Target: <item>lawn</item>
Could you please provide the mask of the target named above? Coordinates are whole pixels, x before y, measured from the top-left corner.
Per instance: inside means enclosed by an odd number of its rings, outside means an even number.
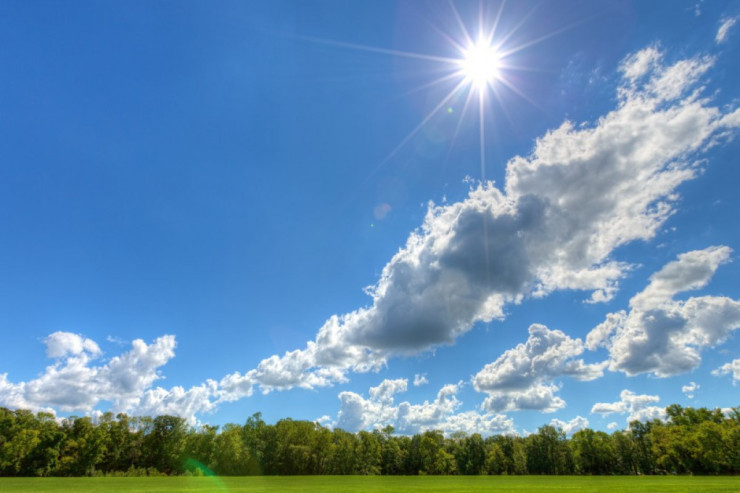
[[[252,493],[285,492],[420,492],[428,493],[439,492],[451,493],[463,492],[539,492],[552,491],[613,493],[632,492],[740,492],[740,477],[574,477],[518,476],[379,477],[355,476],[292,476],[288,477],[216,477],[194,478],[181,477],[125,478],[0,478],[0,491],[4,493],[19,492],[47,493],[82,492],[131,492],[144,493],[177,492],[205,493],[218,492],[248,492]]]

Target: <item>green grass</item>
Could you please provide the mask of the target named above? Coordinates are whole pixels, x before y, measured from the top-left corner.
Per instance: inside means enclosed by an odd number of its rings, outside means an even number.
[[[679,476],[655,477],[559,477],[537,476],[417,477],[314,476],[306,477],[292,476],[288,477],[210,477],[194,478],[180,477],[124,478],[0,478],[0,492],[6,493],[25,492],[41,493],[112,492],[131,492],[144,493],[175,492],[208,493],[229,492],[237,493],[298,492],[421,492],[427,493],[442,492],[448,493],[483,492],[543,492],[552,491],[610,493],[633,492],[740,492],[740,477],[683,477]]]

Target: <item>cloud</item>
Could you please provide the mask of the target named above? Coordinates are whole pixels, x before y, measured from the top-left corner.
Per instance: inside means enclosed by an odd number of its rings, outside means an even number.
[[[523,409],[534,409],[550,412],[565,406],[565,402],[554,394],[560,389],[549,382],[559,377],[566,376],[583,381],[592,380],[603,375],[604,364],[587,364],[581,359],[575,359],[584,352],[584,345],[581,340],[571,338],[559,330],[551,330],[541,324],[534,324],[529,327],[529,336],[526,342],[504,352],[499,358],[485,366],[480,372],[473,377],[473,385],[477,391],[490,394],[482,406],[493,413]]]
[[[730,30],[735,24],[737,21],[737,17],[733,17],[731,18],[723,19],[722,23],[719,28],[716,34],[715,39],[716,43],[719,44],[724,43],[727,37]]]
[[[216,383],[211,381],[186,391],[180,387],[167,390],[160,387],[152,388],[154,382],[162,378],[159,369],[175,356],[176,338],[171,335],[160,336],[150,345],[139,339],[133,341],[129,351],[112,358],[105,364],[94,364],[94,360],[102,353],[96,343],[77,334],[65,332],[55,332],[44,339],[47,356],[56,359],[37,379],[16,384],[9,382],[6,374],[0,374],[0,404],[8,407],[41,410],[57,409],[68,412],[79,411],[90,414],[101,401],[109,402],[113,411],[134,414],[175,414],[183,416],[195,423],[195,413],[205,412],[213,408],[213,398],[217,394]]]
[[[422,373],[424,374],[415,374],[413,382],[413,385],[417,387],[423,385],[428,384],[428,381],[426,377],[426,373]]]
[[[555,290],[579,290],[590,293],[589,302],[609,301],[631,265],[610,258],[616,248],[633,241],[652,239],[675,208],[677,186],[699,174],[695,158],[718,134],[740,123],[740,115],[711,106],[709,99],[701,99],[699,82],[714,61],[703,55],[668,64],[656,45],[627,57],[620,67],[623,75],[617,108],[590,125],[567,122],[538,139],[529,157],[516,156],[507,163],[505,187],[501,190],[488,181],[472,188],[465,200],[450,204],[430,205],[422,225],[384,267],[378,281],[367,289],[372,303],[349,313],[332,316],[304,349],[265,359],[252,372],[230,374],[220,383],[237,397],[249,395],[256,384],[264,391],[297,387],[313,388],[343,381],[349,371],[367,371],[381,368],[390,357],[417,353],[444,344],[451,344],[475,324],[505,318],[505,305],[520,302],[527,296],[544,296]]]
[[[63,358],[67,356],[76,356],[85,353],[91,356],[98,356],[101,352],[99,346],[92,340],[85,338],[78,334],[67,332],[58,331],[51,334],[44,339],[46,347],[46,353],[49,358]]]
[[[395,404],[395,396],[406,391],[409,383],[406,379],[384,380],[379,386],[369,388],[369,397],[365,398],[357,393],[346,391],[338,395],[341,405],[336,421],[331,423],[332,426],[350,431],[369,430],[382,428],[391,424],[397,432],[404,434],[412,434],[432,429],[442,430],[446,435],[458,431],[469,433],[480,433],[485,435],[501,433],[514,434],[513,420],[503,415],[491,413],[480,413],[476,411],[456,412],[462,403],[456,398],[462,383],[445,385],[440,389],[432,402],[426,401],[420,404],[412,404],[407,401]]]
[[[620,64],[619,69],[623,74],[626,80],[633,84],[638,80],[642,78],[658,67],[660,61],[663,56],[658,47],[654,45],[627,56]]]
[[[620,393],[620,401],[609,403],[595,403],[590,412],[593,414],[609,415],[614,413],[621,414],[629,413],[627,419],[627,423],[635,420],[644,422],[656,419],[664,419],[666,415],[665,410],[661,407],[650,405],[659,402],[660,397],[653,395],[638,395],[626,389]]]
[[[609,314],[604,322],[593,329],[586,338],[587,348],[594,350],[599,347],[606,347],[609,352],[609,370],[621,371],[629,375],[649,373],[662,378],[695,369],[701,361],[700,352],[703,348],[717,345],[725,341],[732,331],[740,326],[740,302],[726,297],[704,296],[680,300],[673,299],[676,294],[706,286],[718,267],[729,260],[731,251],[728,247],[719,246],[680,254],[677,260],[669,263],[651,277],[648,286],[630,300],[630,310]]]
[[[732,361],[725,364],[714,370],[712,370],[711,374],[718,377],[728,375],[732,375],[733,384],[740,380],[740,359],[736,359]]]
[[[614,430],[618,428],[619,427],[618,423],[614,422],[610,422],[607,426],[607,429],[610,430]]]
[[[558,429],[562,429],[565,434],[569,436],[583,429],[588,428],[590,422],[585,417],[578,416],[567,422],[557,419],[551,420],[550,425]]]
[[[687,385],[682,386],[682,391],[689,399],[693,399],[695,391],[699,389],[700,385],[692,381]]]

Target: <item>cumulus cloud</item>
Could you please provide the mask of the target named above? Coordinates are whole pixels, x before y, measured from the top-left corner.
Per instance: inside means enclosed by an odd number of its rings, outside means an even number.
[[[716,34],[715,39],[716,43],[720,44],[725,42],[726,39],[730,30],[735,24],[737,21],[737,17],[733,17],[731,18],[723,19],[723,20]]]
[[[618,428],[619,427],[618,423],[614,422],[610,422],[607,426],[607,429],[610,430],[614,430]]]
[[[589,424],[588,419],[580,416],[578,416],[567,422],[557,419],[551,420],[550,425],[556,428],[563,430],[564,433],[569,436],[583,429],[588,428]]]
[[[346,391],[338,395],[341,405],[336,421],[331,423],[332,426],[350,431],[378,429],[392,424],[398,433],[412,434],[432,429],[442,430],[446,435],[458,431],[464,431],[468,433],[495,434],[500,433],[513,434],[514,430],[513,420],[503,415],[491,413],[480,413],[476,411],[457,412],[462,403],[456,398],[462,383],[445,385],[438,392],[435,399],[418,404],[413,404],[406,401],[396,404],[395,396],[406,391],[409,383],[406,379],[384,380],[379,386],[369,388],[369,397],[365,398],[357,393]]]
[[[726,297],[704,296],[680,300],[673,299],[677,293],[705,287],[718,267],[729,260],[731,251],[728,247],[716,246],[679,255],[677,260],[669,263],[651,277],[648,286],[630,300],[630,310],[609,314],[604,322],[593,329],[587,336],[586,345],[590,350],[605,346],[609,352],[609,369],[632,375],[650,373],[660,377],[665,377],[685,372],[697,367],[701,360],[700,353],[703,348],[714,346],[725,341],[732,331],[740,326],[740,302]]]
[[[211,381],[187,391],[180,387],[167,390],[160,387],[152,388],[155,381],[162,378],[159,369],[175,356],[176,338],[171,335],[161,336],[149,345],[139,339],[132,341],[130,351],[114,357],[104,364],[94,364],[101,352],[96,343],[77,334],[65,332],[55,332],[44,339],[47,356],[56,360],[36,379],[15,384],[8,381],[7,374],[0,374],[0,404],[8,407],[41,410],[79,411],[90,414],[101,401],[110,402],[113,412],[127,412],[133,414],[175,414],[183,416],[194,422],[196,413],[204,412],[213,408],[213,398],[217,393],[216,382]]]
[[[545,325],[534,324],[529,327],[529,336],[526,342],[504,352],[499,358],[485,366],[480,372],[473,377],[473,385],[477,391],[489,393],[483,405],[486,410],[493,412],[500,412],[524,409],[534,409],[551,412],[565,406],[565,402],[554,394],[560,389],[550,382],[558,377],[565,376],[584,381],[592,380],[603,375],[604,364],[587,364],[581,359],[575,359],[584,352],[584,345],[581,340],[571,338],[561,331],[548,329]]]
[[[384,267],[377,283],[367,289],[372,303],[352,312],[331,317],[304,349],[265,359],[255,370],[226,376],[220,384],[236,398],[250,394],[256,384],[264,391],[296,387],[312,388],[344,381],[348,371],[366,371],[381,368],[391,356],[417,353],[453,341],[476,324],[504,318],[506,304],[564,289],[585,291],[590,302],[609,301],[631,265],[611,258],[615,248],[633,241],[652,239],[675,208],[677,186],[698,175],[697,156],[718,134],[740,124],[740,115],[711,105],[711,100],[701,98],[700,80],[713,63],[710,57],[699,56],[670,63],[656,45],[627,57],[621,66],[622,79],[617,107],[592,124],[565,123],[538,139],[530,155],[513,157],[507,164],[505,187],[501,190],[489,182],[479,184],[460,202],[440,205],[430,204],[422,225]]]
[[[689,384],[682,386],[682,391],[689,399],[693,399],[694,398],[694,394],[700,387],[700,385],[692,381]]]
[[[68,332],[58,331],[51,334],[44,339],[46,347],[46,353],[49,358],[62,358],[66,356],[77,356],[86,353],[90,356],[98,356],[101,352],[99,346],[93,341],[78,334]]]
[[[626,421],[628,423],[635,420],[644,422],[656,419],[664,419],[666,415],[665,408],[652,405],[660,401],[660,396],[642,394],[640,395],[626,389],[620,393],[620,401],[609,403],[595,403],[590,412],[593,414],[609,415],[614,413],[621,414],[629,413]]]
[[[732,375],[733,384],[740,380],[740,359],[736,359],[732,361],[727,363],[712,371],[711,374],[718,377],[728,375]]]

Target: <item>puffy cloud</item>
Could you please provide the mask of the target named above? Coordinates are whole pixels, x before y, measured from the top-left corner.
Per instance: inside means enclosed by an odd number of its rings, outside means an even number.
[[[210,381],[203,385],[186,390],[180,387],[167,390],[159,387],[152,388],[153,383],[161,377],[159,369],[175,356],[176,338],[170,334],[160,337],[150,344],[138,339],[131,343],[131,350],[111,359],[105,364],[92,364],[101,352],[96,343],[77,334],[64,332],[55,332],[44,339],[47,355],[55,360],[37,379],[15,384],[8,381],[7,374],[0,374],[0,404],[10,407],[43,410],[79,411],[91,414],[101,401],[109,402],[115,412],[126,412],[134,414],[178,414],[195,423],[195,414],[211,410],[217,393],[216,383]]]
[[[627,423],[635,420],[640,421],[649,421],[655,419],[664,419],[666,415],[665,410],[661,407],[650,405],[659,402],[660,397],[652,395],[639,395],[626,389],[620,393],[620,401],[609,403],[595,403],[591,410],[591,414],[597,414],[608,415],[614,413],[622,414],[629,413],[627,419]]]
[[[489,412],[503,412],[521,410],[538,410],[544,412],[553,412],[566,406],[565,401],[554,394],[560,390],[558,386],[551,384],[537,384],[523,391],[494,392],[485,399],[481,407]]]
[[[711,374],[715,376],[719,376],[732,375],[733,384],[740,380],[740,359],[736,359],[732,361],[727,363],[712,371]]]
[[[585,351],[582,340],[571,338],[561,331],[549,329],[543,325],[534,324],[529,327],[529,336],[526,342],[506,351],[495,361],[487,365],[472,379],[476,391],[489,393],[489,397],[484,402],[484,408],[493,412],[499,412],[523,409],[536,409],[550,412],[565,406],[565,402],[554,394],[560,389],[548,382],[558,377],[567,376],[581,381],[592,380],[603,375],[604,364],[587,364],[581,359],[575,359]]]
[[[68,332],[58,331],[51,334],[44,339],[46,347],[46,353],[49,358],[62,358],[66,356],[75,356],[87,353],[92,356],[98,356],[101,352],[99,346],[92,340],[85,338],[78,334]]]
[[[740,324],[740,302],[729,298],[712,296],[692,297],[686,300],[675,300],[674,296],[683,291],[705,287],[720,264],[729,261],[731,250],[727,247],[719,246],[680,254],[677,260],[669,263],[651,277],[648,286],[630,300],[630,312],[622,311],[608,315],[605,321],[590,332],[586,340],[588,349],[606,347],[609,352],[609,368],[613,371],[622,371],[629,375],[648,373],[661,377],[669,376],[685,372],[697,367],[701,361],[700,352],[703,348],[721,344]]]
[[[626,57],[620,64],[619,69],[624,75],[625,79],[632,83],[646,75],[658,66],[662,56],[662,54],[657,46],[650,46]]]
[[[682,386],[682,391],[689,399],[693,399],[695,391],[699,389],[700,385],[692,381],[689,384]]]
[[[424,374],[415,374],[413,382],[413,385],[418,387],[419,386],[423,385],[428,384],[428,381],[426,377],[426,376],[425,372]]]
[[[398,409],[394,404],[394,394],[407,391],[408,380],[404,379],[391,380],[385,379],[379,386],[369,388],[370,399],[366,399],[357,393],[348,391],[342,392],[338,396],[341,402],[341,407],[337,418],[336,427],[352,431],[357,431],[363,429],[369,429],[382,428],[396,421],[398,417]]]
[[[580,416],[578,416],[567,422],[557,419],[551,420],[550,425],[558,429],[562,429],[565,434],[569,436],[583,429],[588,428],[589,424],[588,419]]]
[[[730,30],[735,24],[737,21],[737,17],[733,17],[731,18],[723,19],[722,23],[719,28],[717,32],[715,37],[715,41],[719,44],[723,43],[726,39]]]
[[[462,431],[469,435],[476,433],[480,434],[484,436],[491,435],[516,435],[513,419],[510,418],[503,414],[484,413],[480,413],[476,411],[466,411],[447,416],[436,428],[441,430],[447,435]]]
[[[449,434],[458,431],[486,434],[503,433],[514,433],[513,420],[503,415],[491,413],[482,414],[476,411],[456,412],[462,403],[456,397],[462,384],[449,384],[442,387],[432,402],[426,401],[420,404],[412,404],[406,401],[396,404],[395,395],[406,391],[408,384],[406,378],[396,380],[384,380],[380,385],[369,389],[369,397],[365,398],[357,393],[345,391],[338,396],[341,403],[336,422],[331,422],[332,426],[352,431],[367,429],[376,429],[391,425],[400,433],[411,434],[431,429],[437,429]]]
[[[627,57],[622,64],[618,107],[590,125],[567,122],[538,139],[529,157],[516,156],[507,163],[505,187],[501,190],[488,181],[471,189],[466,199],[452,204],[430,205],[422,225],[384,267],[378,281],[367,290],[372,303],[352,312],[331,317],[304,349],[265,359],[253,371],[226,376],[220,384],[235,398],[250,394],[256,384],[264,391],[297,387],[313,388],[344,381],[347,372],[380,369],[390,357],[415,353],[453,342],[477,323],[504,318],[504,307],[530,296],[544,296],[552,291],[567,289],[590,292],[589,302],[609,301],[631,265],[610,258],[617,247],[633,241],[651,239],[674,210],[676,187],[698,175],[697,155],[719,134],[740,124],[740,115],[711,105],[711,100],[700,98],[700,80],[713,63],[711,58],[699,56],[669,64],[656,45]]]
[[[618,423],[614,422],[610,422],[607,426],[607,429],[610,430],[614,430],[618,428],[619,427]]]
[[[160,387],[148,390],[126,410],[135,415],[143,415],[154,416],[167,414],[180,416],[186,418],[191,425],[199,423],[196,415],[213,411],[216,406],[219,393],[217,381],[208,380],[203,384],[194,386],[187,390],[180,386],[175,386],[168,390]]]

